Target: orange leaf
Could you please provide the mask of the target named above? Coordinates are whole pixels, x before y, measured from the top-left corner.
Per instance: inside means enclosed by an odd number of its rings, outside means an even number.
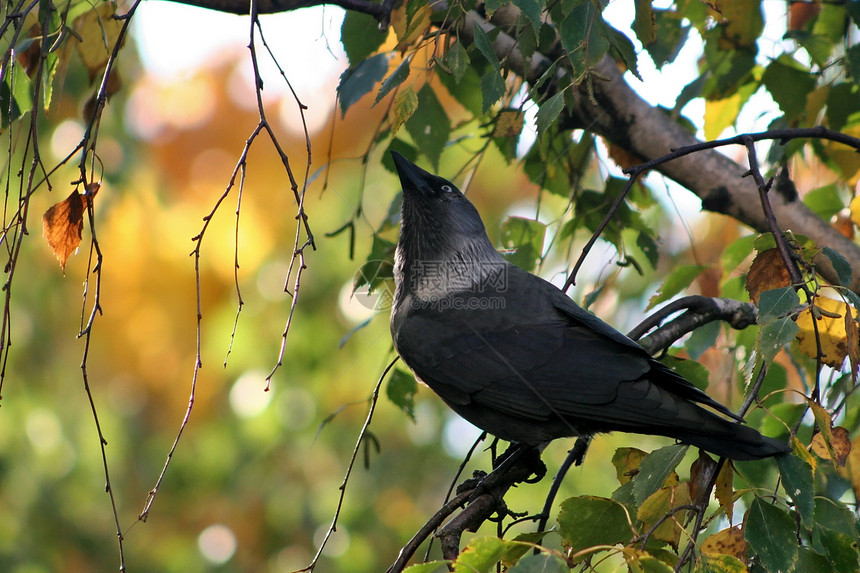
[[[705,539],[701,546],[702,553],[714,555],[715,554],[727,555],[734,556],[746,564],[746,556],[747,544],[744,537],[744,531],[742,526],[735,526],[723,530]]]
[[[790,286],[791,282],[790,277],[778,250],[774,248],[765,250],[757,254],[751,265],[746,278],[746,287],[753,302],[757,304],[760,293],[764,291]]]
[[[828,447],[823,433],[818,433],[812,438],[811,447],[814,453],[823,459],[832,459],[838,466],[844,466],[847,459],[851,451],[852,445],[846,428],[838,426],[832,429],[831,435],[832,439]]]
[[[733,514],[734,495],[733,484],[734,472],[731,464],[725,463],[718,474],[715,486],[715,496],[719,503],[724,509],[727,519],[731,522]]]
[[[90,191],[85,195],[80,194],[76,189],[64,200],[57,203],[48,209],[43,216],[43,233],[59,262],[64,270],[68,258],[78,247],[81,241],[81,233],[83,225],[83,215],[88,206],[89,199],[97,193],[99,185],[95,183],[90,185]]]

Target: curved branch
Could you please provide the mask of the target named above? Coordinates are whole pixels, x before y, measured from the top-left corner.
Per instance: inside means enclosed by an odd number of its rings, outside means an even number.
[[[690,295],[671,302],[648,317],[628,333],[629,338],[636,340],[652,354],[667,347],[680,338],[695,329],[715,320],[722,320],[739,331],[757,322],[757,307],[753,304],[725,298],[715,298],[698,295]],[[667,317],[682,310],[686,310],[683,314],[664,326],[657,328]],[[658,329],[651,335],[639,340],[646,333],[654,328]]]
[[[387,3],[381,4],[365,0],[258,0],[256,12],[260,14],[271,14],[285,12],[307,7],[321,5],[335,5],[345,9],[368,14],[387,25],[387,18],[390,13],[390,7]],[[250,3],[246,0],[171,0],[178,3],[215,10],[221,12],[240,15],[245,15],[249,14]]]

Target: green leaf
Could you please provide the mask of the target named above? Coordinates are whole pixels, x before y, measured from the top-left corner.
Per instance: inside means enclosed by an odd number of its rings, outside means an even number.
[[[659,258],[659,248],[657,243],[648,231],[642,230],[637,235],[636,244],[646,257],[652,268],[656,268]]]
[[[648,304],[649,309],[657,305],[670,299],[683,290],[689,287],[693,280],[695,280],[701,273],[705,271],[708,267],[700,265],[681,265],[676,267],[668,274],[659,288],[658,293],[651,297]]]
[[[452,43],[445,55],[445,63],[454,79],[457,84],[461,81],[470,63],[470,59],[468,53],[459,40]]]
[[[447,567],[449,563],[448,561],[436,560],[412,565],[404,569],[404,573],[439,573],[448,571]]]
[[[388,68],[388,54],[378,54],[368,59],[363,61],[356,67],[347,69],[340,77],[340,82],[337,89],[343,116],[349,108],[373,89],[376,84],[383,78]]]
[[[853,116],[855,117],[860,111],[860,92],[859,94],[857,84],[844,82],[833,86],[829,90],[827,97],[826,115],[828,120],[828,125],[831,129],[838,130],[842,130]]]
[[[688,445],[676,444],[655,450],[642,459],[639,468],[639,472],[634,479],[633,493],[638,507],[642,504],[645,500],[662,487],[667,478],[682,460],[688,448]]]
[[[834,570],[826,557],[808,547],[799,547],[797,564],[794,570],[797,573],[833,573]]]
[[[488,572],[495,570],[495,566],[503,554],[506,544],[512,543],[496,537],[487,536],[473,539],[460,554],[454,564],[454,573],[475,573]]]
[[[406,128],[416,145],[431,162],[434,168],[437,168],[442,151],[448,141],[451,129],[450,121],[444,108],[439,101],[429,84],[425,84],[418,93],[418,110],[406,123]]]
[[[540,553],[536,555],[530,555],[522,559],[513,567],[506,569],[507,573],[570,573],[570,568],[565,561],[555,554],[547,553]]]
[[[396,69],[385,80],[376,96],[375,103],[377,103],[394,88],[407,79],[410,73],[410,57],[406,57]]]
[[[498,70],[490,68],[481,78],[482,108],[482,113],[484,113],[504,95],[506,91],[506,85],[504,80]]]
[[[707,368],[694,360],[679,358],[670,354],[666,354],[660,358],[660,362],[667,366],[701,390],[705,390],[709,384],[709,372]]]
[[[379,49],[387,37],[387,31],[380,31],[377,20],[370,15],[351,10],[347,10],[341,28],[341,41],[348,58],[351,67],[355,67]]]
[[[821,542],[833,571],[843,572],[856,571],[860,570],[860,554],[858,554],[858,545],[856,539],[843,533],[835,531],[825,527],[820,527],[819,532]]]
[[[543,254],[543,248],[546,232],[546,226],[539,221],[518,217],[509,217],[501,226],[501,245],[512,252],[505,253],[505,257],[508,261],[525,270],[530,271],[534,270],[537,262]]]
[[[690,26],[682,24],[683,18],[678,12],[671,10],[660,10],[654,9],[652,13],[656,20],[656,32],[650,42],[642,42],[658,70],[665,65],[674,61],[689,36]],[[637,7],[639,2],[645,3],[645,0],[638,0]]]
[[[829,259],[837,274],[840,285],[847,286],[851,284],[853,273],[853,269],[846,259],[842,255],[842,254],[830,247],[824,247],[822,253]]]
[[[851,510],[845,506],[837,502],[823,497],[815,497],[815,519],[816,523],[829,529],[843,533],[856,539],[860,539],[856,518]]]
[[[847,61],[846,67],[850,76],[857,82],[860,77],[860,44],[855,44],[849,48],[846,53]]]
[[[632,28],[640,42],[645,46],[657,39],[656,26],[656,19],[651,0],[636,0],[635,5],[635,14]]]
[[[694,573],[747,573],[748,570],[744,562],[733,556],[721,554],[702,554],[696,563]]]
[[[623,506],[618,502],[604,498],[589,496],[580,496],[567,499],[561,505],[558,519],[559,523],[559,531],[565,543],[575,551],[598,545],[612,545],[630,540],[633,535],[628,520],[627,514]]]
[[[20,65],[13,65],[8,68],[9,71],[0,85],[0,116],[3,120],[0,124],[0,132],[14,121],[33,108],[33,99],[30,79]]]
[[[803,197],[803,202],[808,207],[817,215],[823,219],[828,220],[846,206],[840,196],[839,187],[834,183],[832,183],[807,192]]]
[[[695,362],[707,350],[714,347],[720,334],[722,329],[722,325],[720,321],[712,321],[695,329],[691,334],[684,346],[688,353],[690,358]]]
[[[800,304],[800,300],[794,288],[790,287],[783,287],[762,292],[759,298],[758,306],[759,310],[758,323],[765,324],[773,320],[786,316]]]
[[[475,23],[474,28],[474,44],[487,61],[496,71],[500,71],[500,63],[490,40],[488,36],[481,26]]]
[[[756,235],[749,235],[733,241],[729,246],[725,248],[721,256],[720,261],[721,267],[726,271],[730,272],[738,268],[745,259],[752,254]]]
[[[785,455],[775,457],[782,481],[783,487],[789,497],[794,501],[796,509],[804,526],[810,530],[814,525],[813,518],[814,505],[813,492],[813,474],[811,466],[805,461],[794,455]]]
[[[786,116],[786,119],[790,120],[800,117],[806,110],[807,95],[815,88],[816,80],[809,70],[804,68],[789,56],[784,55],[769,64],[762,77],[763,83]]]
[[[770,362],[783,347],[795,339],[798,331],[798,325],[789,317],[786,317],[773,320],[762,326],[759,331],[757,348],[766,361]]]
[[[539,135],[547,132],[552,125],[557,119],[564,107],[563,92],[559,92],[549,98],[541,104],[536,115],[536,127]]]
[[[536,0],[513,0],[513,4],[518,7],[529,22],[536,35],[538,33],[542,22],[541,18],[542,14],[542,4]]]
[[[395,369],[390,376],[386,389],[386,394],[390,401],[407,414],[412,421],[415,422],[415,403],[414,398],[417,391],[417,384],[414,376],[400,369]]]
[[[458,81],[452,73],[447,73],[440,68],[436,75],[447,90],[461,105],[473,115],[478,116],[482,114],[483,95],[480,85],[482,80],[472,65],[467,61],[463,67],[462,76]]]
[[[395,151],[399,153],[409,160],[413,162],[417,161],[418,157],[418,152],[415,147],[402,140],[397,138],[393,138],[383,154],[381,161],[386,170],[396,175],[398,173],[392,158],[391,151]]]
[[[642,78],[638,71],[638,67],[636,50],[633,44],[627,36],[614,28],[606,24],[604,28],[611,51],[616,58],[621,60],[630,72],[638,79],[642,82]]]
[[[610,48],[610,43],[605,29],[606,25],[594,4],[590,1],[584,1],[574,8],[561,22],[558,27],[558,32],[563,46],[573,67],[573,79],[576,84],[582,81],[590,69],[600,61]]]
[[[753,552],[757,556],[765,570],[773,572],[791,571],[798,557],[798,550],[795,532],[794,520],[784,511],[756,496],[747,513],[744,531],[745,538]]]
[[[747,79],[755,66],[755,55],[746,50],[724,50],[720,48],[718,39],[712,39],[706,44],[705,57],[705,63],[707,71],[701,93],[707,100],[719,100],[732,96],[737,90],[738,86],[747,83]]]

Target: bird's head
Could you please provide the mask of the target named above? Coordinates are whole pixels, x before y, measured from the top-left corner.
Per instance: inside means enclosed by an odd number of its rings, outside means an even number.
[[[440,248],[444,243],[456,248],[459,241],[474,241],[482,238],[488,241],[483,223],[477,210],[456,186],[448,180],[427,172],[396,152],[391,153],[402,185],[403,193],[403,204],[401,224],[401,240],[414,238],[425,243],[439,243]]]
[[[505,263],[489,239],[479,213],[469,200],[450,181],[425,171],[396,152],[391,153],[401,181],[403,190],[400,237],[397,249],[394,274],[398,287],[398,300],[408,292],[416,293],[420,297],[437,297],[461,288],[463,276],[479,283],[485,274],[498,271],[498,266]],[[451,280],[449,269],[457,269],[457,280]]]

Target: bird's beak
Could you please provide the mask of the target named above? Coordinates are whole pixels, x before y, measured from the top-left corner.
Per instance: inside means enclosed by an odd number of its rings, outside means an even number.
[[[431,174],[416,165],[397,152],[392,151],[391,154],[401,182],[404,191],[417,191],[429,187]]]

